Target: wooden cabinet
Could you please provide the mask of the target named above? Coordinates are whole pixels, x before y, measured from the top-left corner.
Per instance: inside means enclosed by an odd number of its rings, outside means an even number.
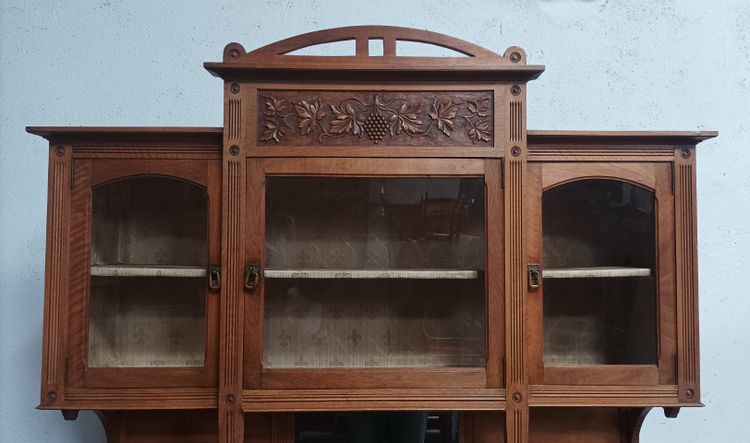
[[[451,443],[576,441],[581,442],[637,441],[641,422],[650,408],[662,406],[671,417],[683,406],[700,406],[695,231],[695,146],[714,132],[592,132],[526,130],[526,87],[544,68],[527,64],[524,50],[512,46],[502,56],[475,45],[431,32],[389,27],[352,27],[305,34],[249,52],[234,42],[225,48],[223,62],[204,65],[224,81],[224,128],[27,128],[51,141],[42,393],[41,409],[60,409],[68,419],[84,408],[99,412],[111,442],[192,441],[305,443],[362,441],[362,435],[378,436],[383,441]],[[455,57],[407,57],[398,55],[399,42],[420,42],[454,50]],[[351,56],[287,55],[292,51],[334,41],[351,41]],[[372,42],[383,44],[383,56],[368,56]]]

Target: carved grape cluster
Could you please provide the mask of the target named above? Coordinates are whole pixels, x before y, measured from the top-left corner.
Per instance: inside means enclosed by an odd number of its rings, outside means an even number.
[[[376,144],[388,133],[389,127],[384,117],[380,113],[372,112],[363,123],[363,127],[369,138]]]

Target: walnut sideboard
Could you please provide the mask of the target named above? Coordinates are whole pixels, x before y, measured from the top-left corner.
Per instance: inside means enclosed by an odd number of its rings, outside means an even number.
[[[700,406],[696,240],[696,145],[716,132],[591,132],[526,130],[527,84],[545,69],[528,63],[524,50],[513,46],[501,54],[438,33],[394,27],[366,26],[333,29],[296,36],[249,52],[236,42],[225,46],[222,62],[205,63],[205,69],[224,80],[224,127],[30,127],[26,130],[50,140],[43,360],[40,409],[61,410],[66,419],[75,419],[79,410],[96,410],[111,442],[334,443],[637,442],[642,420],[656,406],[674,418],[681,407]],[[334,42],[351,45],[349,56],[307,55],[315,46]],[[406,56],[421,44],[453,52],[448,56]]]

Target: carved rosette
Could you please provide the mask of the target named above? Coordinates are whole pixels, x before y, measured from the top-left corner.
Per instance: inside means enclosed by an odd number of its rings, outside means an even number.
[[[422,92],[329,92],[312,93],[308,91],[260,91],[258,103],[258,145],[330,145],[334,146],[353,145],[442,146],[491,146],[493,138],[492,93],[488,91],[422,93]]]

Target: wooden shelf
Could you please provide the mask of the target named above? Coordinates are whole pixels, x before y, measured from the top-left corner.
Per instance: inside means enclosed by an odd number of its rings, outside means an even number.
[[[206,276],[206,267],[194,266],[156,266],[124,265],[96,265],[91,267],[91,276],[102,277],[159,277],[182,278],[198,278]]]
[[[549,279],[595,278],[612,278],[635,277],[646,277],[651,276],[651,269],[647,268],[619,267],[582,267],[580,268],[552,268],[543,270],[543,277]]]
[[[428,269],[354,269],[350,270],[344,269],[265,269],[264,278],[277,279],[413,279],[436,280],[464,280],[477,279],[479,274],[477,270]]]

